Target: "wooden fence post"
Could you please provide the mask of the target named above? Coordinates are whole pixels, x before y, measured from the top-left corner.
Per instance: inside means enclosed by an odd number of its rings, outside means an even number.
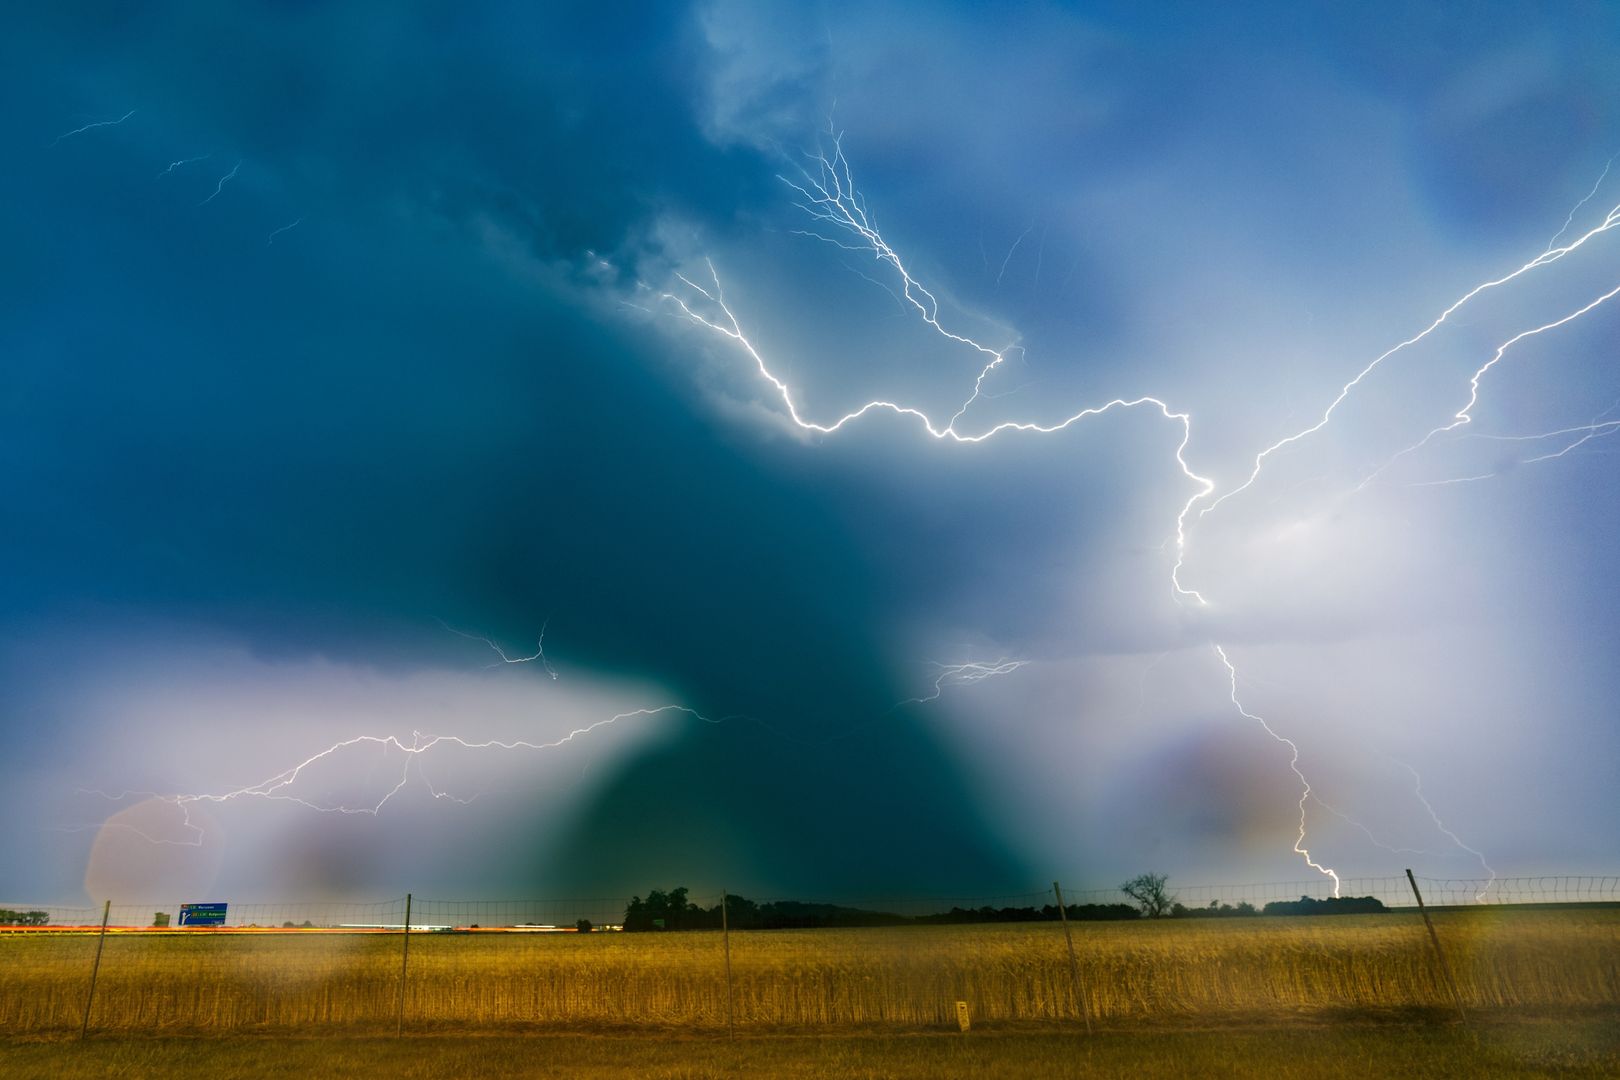
[[[104,912],[94,959],[81,1032],[81,1039],[87,1038],[96,985],[110,913],[110,899],[104,903]]]
[[[726,987],[726,1006],[728,1026],[728,1038],[735,1038],[731,953],[729,939],[729,923],[726,891],[723,888],[721,900],[722,925],[724,944]]]
[[[406,898],[403,941],[402,946],[402,963],[397,1014],[396,1035],[402,1035],[405,1006],[406,984],[408,969],[408,955],[411,915],[412,897],[409,892]]]
[[[1461,1019],[1466,1025],[1467,1018],[1459,988],[1438,937],[1415,880],[1412,870],[1408,867],[1406,874],[1423,918],[1440,966]]]
[[[1078,1008],[1084,1020],[1088,1036],[1092,1033],[1089,1011],[1082,990],[1074,944],[1059,883],[1054,880],[1053,887],[1066,940],[1073,988]]]

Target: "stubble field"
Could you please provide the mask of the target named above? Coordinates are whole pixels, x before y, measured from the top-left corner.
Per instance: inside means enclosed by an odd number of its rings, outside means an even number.
[[[1077,998],[1060,927],[1052,924],[733,933],[729,1038],[724,940],[719,933],[547,935],[412,935],[402,1038],[397,1035],[402,940],[398,934],[111,935],[106,943],[88,1040],[78,1039],[96,938],[69,934],[0,934],[0,1074],[21,1080],[162,1075],[176,1080],[267,1075],[387,1076],[393,1080],[474,1075],[669,1080],[728,1076],[922,1078],[969,1076],[991,1080],[1165,1076],[1223,1076],[1272,1080],[1373,1076],[1594,1078],[1620,1075],[1620,910],[1589,908],[1552,911],[1497,909],[1442,912],[1437,919],[1470,1014],[1461,1024],[1416,915],[1076,924],[1081,997]],[[971,1031],[956,1032],[956,1001],[969,1004]],[[1076,1009],[1082,999],[1093,1022],[1089,1035]]]

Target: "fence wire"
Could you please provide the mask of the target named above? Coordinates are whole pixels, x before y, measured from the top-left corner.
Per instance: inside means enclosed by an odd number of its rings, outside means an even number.
[[[1341,881],[1341,897],[1373,897],[1393,911],[1356,917],[1258,918],[1268,904],[1319,901],[1314,913],[1333,911],[1331,881],[1172,887],[1180,918],[1143,919],[1122,889],[1065,890],[1060,912],[1052,889],[959,896],[844,896],[816,900],[660,893],[634,898],[467,900],[403,897],[370,902],[230,903],[218,927],[180,927],[180,904],[111,904],[102,938],[102,908],[0,903],[0,1031],[102,1030],[377,1029],[523,1025],[764,1031],[884,1026],[912,1029],[971,1023],[1065,1025],[1367,1007],[1450,1008],[1454,998],[1403,876]],[[1417,878],[1468,1009],[1620,1005],[1620,911],[1620,877],[1559,876],[1468,880]]]
[[[876,927],[885,925],[1049,921],[1059,918],[1053,893],[1049,888],[1013,893],[917,896],[877,895],[826,897],[809,901],[793,897],[735,898],[730,924],[734,930]],[[621,897],[542,899],[441,899],[413,897],[410,916],[413,932],[495,930],[530,932],[623,929],[629,902]],[[1168,896],[1188,917],[1248,903],[1259,914],[1267,904],[1372,897],[1388,908],[1414,907],[1415,901],[1406,877],[1342,878],[1337,886],[1327,877],[1303,881],[1166,887]],[[1620,876],[1553,876],[1450,879],[1416,877],[1426,903],[1433,907],[1620,903]],[[371,902],[329,901],[227,904],[223,928],[234,930],[403,930],[406,899],[400,897]],[[103,907],[0,902],[0,930],[100,928]],[[1132,917],[1138,900],[1120,888],[1074,889],[1065,886],[1062,894],[1073,919]],[[108,927],[119,931],[181,929],[181,903],[113,903],[107,913]],[[687,901],[716,913],[669,929],[718,929],[719,892],[709,896],[689,896]]]

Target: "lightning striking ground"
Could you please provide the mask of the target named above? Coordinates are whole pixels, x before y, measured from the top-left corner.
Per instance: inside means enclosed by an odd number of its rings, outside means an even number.
[[[881,399],[869,401],[827,423],[809,419],[801,411],[788,384],[776,375],[746,334],[728,303],[712,260],[706,260],[711,286],[701,286],[682,273],[674,276],[690,292],[687,296],[668,289],[658,296],[685,319],[733,341],[750,357],[759,376],[772,386],[793,424],[806,432],[828,435],[873,412],[886,412],[916,420],[935,439],[974,444],[1006,431],[1047,434],[1115,409],[1150,405],[1183,426],[1175,457],[1183,475],[1198,485],[1176,516],[1175,556],[1170,575],[1174,596],[1207,606],[1206,597],[1180,580],[1188,549],[1188,518],[1197,508],[1197,521],[1256,483],[1269,457],[1325,428],[1348,396],[1385,362],[1431,335],[1475,297],[1560,260],[1620,224],[1620,205],[1610,210],[1600,224],[1562,246],[1555,246],[1568,228],[1568,222],[1539,255],[1511,271],[1468,289],[1425,328],[1375,357],[1342,387],[1314,423],[1263,448],[1256,455],[1245,480],[1202,507],[1198,505],[1216,492],[1216,482],[1191,470],[1184,453],[1191,436],[1191,414],[1174,410],[1160,398],[1118,399],[1079,411],[1054,424],[1003,422],[973,434],[964,434],[957,426],[982,392],[985,382],[1005,360],[1008,346],[997,350],[941,325],[938,298],[912,276],[901,257],[880,235],[864,198],[856,190],[840,136],[831,135],[832,152],[812,155],[813,168],[799,167],[799,180],[778,177],[803,199],[797,204],[817,226],[794,232],[849,252],[865,252],[898,275],[901,295],[940,336],[978,352],[985,360],[963,405],[941,426],[919,408]],[[1270,736],[1290,748],[1290,768],[1301,784],[1298,832],[1294,849],[1312,868],[1333,880],[1336,896],[1341,882],[1335,870],[1315,859],[1306,846],[1307,806],[1314,792],[1300,765],[1300,752],[1296,742],[1280,735],[1265,719],[1244,707],[1237,694],[1237,670],[1221,644],[1210,642],[1229,675],[1231,702],[1241,715],[1259,722]],[[1514,336],[1472,377],[1469,402],[1445,431],[1468,421],[1481,377],[1517,342],[1575,320],[1619,292],[1620,287],[1558,320]],[[1453,832],[1444,828],[1419,789],[1418,793],[1436,826],[1461,847]],[[1571,211],[1569,222],[1602,183]],[[1346,818],[1376,840],[1366,826]],[[711,309],[700,311],[698,297]]]
[[[1302,791],[1298,804],[1298,832],[1293,849],[1312,868],[1332,879],[1335,897],[1339,895],[1341,884],[1340,877],[1333,869],[1315,861],[1305,845],[1307,832],[1307,802],[1313,795],[1310,783],[1299,766],[1300,750],[1294,741],[1281,735],[1262,717],[1246,709],[1238,697],[1238,673],[1223,647],[1214,643],[1214,650],[1229,675],[1231,703],[1242,716],[1255,721],[1276,741],[1287,746],[1291,754],[1289,767],[1301,784]]]
[[[1445,836],[1458,848],[1476,858],[1489,877],[1487,882],[1476,895],[1476,900],[1483,901],[1486,894],[1497,879],[1497,873],[1487,860],[1483,853],[1463,842],[1443,821],[1424,793],[1422,785],[1422,777],[1414,767],[1403,761],[1395,762],[1409,773],[1413,781],[1415,795],[1428,814],[1434,827]]]

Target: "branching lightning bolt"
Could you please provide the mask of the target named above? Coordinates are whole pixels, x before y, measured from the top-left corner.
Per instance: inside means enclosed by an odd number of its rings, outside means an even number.
[[[1558,450],[1521,459],[1517,464],[1524,465],[1540,463],[1564,457],[1588,442],[1613,434],[1620,429],[1620,420],[1603,420],[1600,413],[1592,422],[1542,433],[1522,435],[1496,435],[1472,433],[1471,438],[1503,442],[1538,442],[1563,436],[1577,435],[1574,440]],[[1444,486],[1481,481],[1501,476],[1501,469],[1484,473],[1436,480],[1411,482],[1406,486],[1417,487]]]
[[[677,713],[708,724],[718,724],[732,718],[712,719],[690,708],[674,704],[629,710],[574,729],[557,739],[545,742],[492,740],[470,741],[456,736],[428,735],[415,731],[409,744],[393,735],[361,735],[341,740],[264,780],[221,793],[166,795],[150,792],[87,792],[116,802],[140,796],[173,804],[179,811],[187,839],[160,841],[188,846],[201,846],[205,830],[191,819],[192,807],[251,799],[289,802],[322,813],[377,816],[386,804],[410,782],[413,763],[418,763],[417,774],[433,798],[464,803],[471,802],[437,789],[422,776],[419,761],[437,746],[458,747],[471,750],[538,751],[554,750],[592,732],[624,720]],[[398,779],[379,799],[371,803],[321,802],[298,795],[291,790],[309,768],[353,747],[376,747],[386,755],[396,752],[404,756]]]
[[[1355,490],[1359,491],[1375,480],[1399,460],[1422,449],[1437,437],[1453,431],[1472,422],[1472,412],[1479,400],[1481,382],[1487,373],[1501,361],[1513,346],[1524,340],[1564,326],[1590,312],[1620,294],[1619,285],[1576,309],[1557,319],[1518,333],[1497,347],[1492,356],[1475,370],[1469,381],[1469,392],[1467,400],[1448,423],[1435,427],[1416,442],[1397,453],[1358,484]]]
[[[559,676],[546,657],[544,651],[544,639],[550,621],[543,622],[535,652],[526,656],[509,655],[498,643],[489,638],[458,629],[439,619],[439,624],[447,631],[458,636],[485,644],[499,657],[499,661],[485,666],[488,668],[495,668],[507,664],[526,664],[538,661],[553,681],[557,680]]]
[[[1120,397],[1081,408],[1053,422],[1004,421],[974,430],[961,427],[990,379],[1017,344],[991,347],[942,325],[938,297],[915,279],[900,256],[880,233],[862,195],[856,190],[840,136],[829,131],[832,152],[818,151],[794,178],[778,177],[799,197],[796,203],[813,224],[794,233],[871,259],[899,280],[891,293],[943,339],[976,353],[980,360],[971,391],[944,423],[917,407],[880,398],[825,422],[809,418],[801,410],[791,386],[773,371],[728,303],[715,265],[706,259],[709,284],[700,284],[682,272],[673,275],[684,289],[649,290],[687,321],[731,342],[749,357],[759,377],[772,388],[790,422],[804,432],[829,436],[869,414],[888,413],[915,422],[934,440],[973,445],[1010,432],[1049,435],[1103,414],[1141,408],[1153,410],[1180,429],[1172,457],[1192,489],[1175,517],[1175,556],[1169,575],[1174,599],[1207,605],[1204,595],[1182,582],[1190,525],[1255,484],[1269,457],[1325,428],[1346,398],[1386,361],[1428,337],[1473,298],[1559,260],[1620,224],[1620,205],[1610,210],[1599,225],[1557,247],[1581,205],[1596,195],[1602,176],[1541,254],[1516,269],[1467,290],[1424,329],[1377,356],[1345,384],[1314,423],[1259,450],[1244,481],[1215,499],[1216,482],[1193,471],[1185,456],[1192,434],[1192,416],[1156,396]],[[421,761],[435,747],[542,751],[556,748],[619,720],[677,713],[711,724],[720,723],[683,706],[667,705],[618,714],[574,730],[552,742],[486,740],[474,743],[458,737],[414,733],[408,743],[394,736],[362,735],[342,740],[261,782],[221,793],[152,796],[177,806],[191,844],[201,844],[203,830],[189,817],[192,806],[249,799],[292,802],[320,812],[376,815],[411,780],[412,770],[435,798],[467,801],[440,790],[422,776]],[[397,781],[377,801],[360,805],[315,801],[292,790],[309,768],[355,747],[404,756]],[[1375,838],[1369,829],[1319,800],[1301,767],[1299,746],[1241,703],[1237,670],[1222,644],[1209,642],[1227,672],[1231,705],[1290,751],[1289,767],[1301,785],[1295,853],[1340,888],[1338,872],[1315,859],[1307,846],[1307,803],[1313,800]],[[1453,419],[1401,454],[1413,452],[1437,436],[1470,422],[1482,377],[1519,341],[1570,323],[1619,293],[1619,287],[1560,319],[1513,336],[1473,374],[1468,401]],[[1004,660],[941,666],[931,695],[907,700],[918,703],[937,700],[946,686],[965,685],[1011,673],[1028,661]],[[544,626],[534,655],[511,655],[490,639],[445,626],[455,634],[487,644],[505,665],[539,662],[554,680],[557,676],[544,656]],[[1494,875],[1483,855],[1462,843],[1443,823],[1423,793],[1415,770],[1416,793],[1437,829]],[[1551,434],[1584,434],[1576,445],[1620,427],[1620,421],[1597,422]],[[239,172],[240,159],[199,205],[210,203]],[[116,120],[90,124],[58,137],[57,142],[91,128],[124,122],[135,110]],[[1002,273],[1022,239],[1021,235],[1002,264]],[[297,225],[297,221],[270,234],[266,241]],[[198,158],[174,162],[163,174]]]
[[[972,661],[958,664],[946,664],[930,661],[937,673],[932,685],[932,692],[925,696],[905,699],[899,705],[928,703],[939,699],[946,687],[966,686],[1012,673],[1029,664],[1028,660],[1003,658],[993,662]]]
[[[980,372],[972,395],[949,421],[941,425],[919,408],[884,400],[871,400],[827,424],[808,419],[801,413],[789,385],[774,373],[745,333],[726,301],[712,261],[706,261],[713,285],[702,287],[681,273],[675,277],[719,310],[718,317],[699,312],[686,298],[671,292],[660,293],[660,299],[674,306],[684,318],[736,342],[750,356],[760,376],[774,388],[793,423],[805,431],[832,435],[850,423],[872,413],[886,412],[916,420],[933,439],[974,445],[1007,432],[1053,434],[1089,418],[1118,410],[1149,406],[1181,427],[1181,435],[1173,455],[1183,475],[1198,486],[1177,517],[1175,539],[1178,556],[1170,577],[1175,595],[1203,604],[1208,603],[1198,591],[1182,586],[1179,575],[1185,551],[1185,520],[1199,497],[1214,489],[1214,482],[1193,472],[1183,455],[1191,436],[1191,414],[1179,412],[1157,397],[1115,398],[1103,404],[1085,407],[1053,423],[1004,421],[975,434],[962,434],[955,425],[979,392],[986,374],[1001,361],[1002,355],[970,341],[971,346],[994,357]],[[965,340],[946,330],[925,313],[925,320],[950,340]],[[900,266],[897,257],[891,264]]]
[[[1608,211],[1600,224],[1563,246],[1550,246],[1540,254],[1511,272],[1477,285],[1462,295],[1421,331],[1390,348],[1367,364],[1343,386],[1316,422],[1267,446],[1257,454],[1244,481],[1200,510],[1198,517],[1202,519],[1228,500],[1250,488],[1260,476],[1266,460],[1275,453],[1321,430],[1328,425],[1337,409],[1363,381],[1385,362],[1403,350],[1424,340],[1441,327],[1457,311],[1480,294],[1504,285],[1534,270],[1554,263],[1584,246],[1588,241],[1620,225],[1620,204]],[[1522,334],[1503,345],[1494,358],[1475,374],[1473,385],[1477,391],[1478,378],[1513,344],[1524,337],[1545,331],[1578,317],[1608,298],[1604,297],[1556,322]]]
[[[1175,540],[1176,556],[1170,575],[1174,596],[1207,605],[1206,597],[1180,580],[1187,552],[1188,518],[1198,507],[1197,520],[1255,484],[1270,456],[1325,428],[1348,396],[1385,362],[1434,333],[1457,311],[1479,295],[1560,260],[1620,224],[1620,205],[1610,210],[1600,224],[1562,246],[1555,246],[1569,226],[1559,231],[1543,252],[1514,270],[1468,289],[1422,330],[1381,353],[1344,384],[1316,421],[1258,451],[1246,478],[1234,488],[1199,508],[1217,490],[1215,482],[1191,470],[1184,453],[1191,436],[1191,416],[1154,397],[1120,398],[1081,410],[1055,423],[1003,422],[969,435],[957,428],[1010,347],[995,349],[942,326],[937,297],[913,277],[897,252],[880,234],[864,200],[855,187],[840,136],[832,134],[830,155],[824,151],[812,156],[813,168],[800,167],[798,180],[778,177],[803,199],[797,204],[817,226],[794,232],[846,251],[866,253],[898,275],[901,297],[940,335],[985,357],[970,394],[946,423],[940,425],[919,408],[881,399],[869,401],[827,423],[803,416],[788,384],[771,370],[727,302],[713,260],[706,260],[711,286],[700,285],[682,273],[674,276],[691,292],[686,296],[666,290],[659,297],[689,321],[733,341],[750,357],[760,377],[772,386],[794,426],[813,433],[831,434],[872,412],[887,412],[916,420],[935,439],[974,444],[1006,431],[1048,434],[1114,409],[1151,406],[1183,426],[1175,456],[1182,473],[1197,486],[1176,517]],[[1264,718],[1246,709],[1237,695],[1237,670],[1222,645],[1211,642],[1229,677],[1231,702],[1241,715],[1259,722],[1268,734],[1291,749],[1290,769],[1301,783],[1298,835],[1293,849],[1314,869],[1333,880],[1336,895],[1341,881],[1334,869],[1315,860],[1306,846],[1307,805],[1314,793],[1300,765],[1298,744],[1278,734]],[[1445,431],[1466,422],[1477,395],[1479,380],[1516,342],[1573,321],[1620,292],[1619,288],[1558,320],[1512,337],[1473,375],[1469,402]],[[1455,834],[1445,828],[1418,790],[1437,827],[1458,845]],[[1375,839],[1364,825],[1347,818]],[[708,306],[699,311],[697,297]]]

